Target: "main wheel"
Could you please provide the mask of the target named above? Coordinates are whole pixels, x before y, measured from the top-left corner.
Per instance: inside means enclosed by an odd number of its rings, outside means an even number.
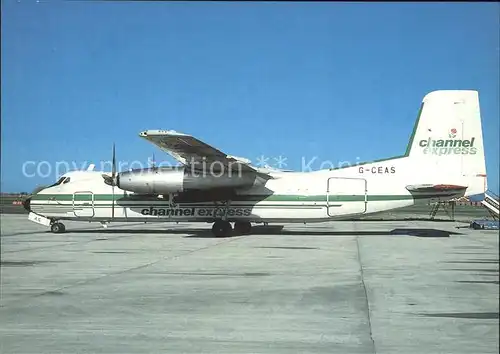
[[[239,222],[235,222],[234,229],[235,233],[237,234],[246,235],[244,234],[249,234],[251,231],[252,226],[250,222],[241,221]]]
[[[232,229],[231,224],[227,221],[222,220],[218,220],[213,224],[212,229],[212,233],[217,237],[222,237],[229,236],[231,233]]]
[[[58,222],[51,224],[51,232],[56,233],[63,233],[65,231],[65,227],[64,224]]]

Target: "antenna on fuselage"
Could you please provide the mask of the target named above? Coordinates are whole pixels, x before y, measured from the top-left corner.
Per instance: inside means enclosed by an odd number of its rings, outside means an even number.
[[[155,155],[153,151],[151,162],[150,163],[150,167],[153,169],[157,168],[156,167]]]

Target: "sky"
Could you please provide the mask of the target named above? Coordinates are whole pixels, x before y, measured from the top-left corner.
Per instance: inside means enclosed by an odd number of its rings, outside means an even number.
[[[436,89],[472,89],[479,90],[489,188],[499,194],[499,3],[435,3],[239,2],[110,2],[3,0],[2,4],[1,61],[1,188],[2,192],[32,191],[37,185],[53,183],[67,169],[82,169],[92,163],[109,171],[112,147],[115,142],[119,165],[126,170],[133,163],[146,165],[153,154],[157,163],[173,163],[172,159],[138,136],[139,132],[149,129],[171,129],[190,134],[229,154],[249,158],[253,164],[300,170],[305,166],[316,169],[404,154],[423,96]]]

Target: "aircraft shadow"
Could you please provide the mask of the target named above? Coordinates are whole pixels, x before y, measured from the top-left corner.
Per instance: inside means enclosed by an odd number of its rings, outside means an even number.
[[[280,230],[274,230],[253,228],[251,233],[247,236],[256,235],[274,235],[297,236],[316,236],[337,237],[364,236],[362,237],[373,236],[389,236],[394,235],[418,237],[431,238],[435,238],[450,237],[450,235],[457,235],[462,234],[457,232],[434,229],[399,228],[391,230],[371,231],[367,230],[349,231],[342,231],[330,230],[326,231],[288,230],[284,229]],[[198,231],[184,237],[193,238],[215,238],[209,230],[196,230]],[[230,237],[241,236],[239,235],[231,235]]]
[[[435,219],[424,217],[411,217],[407,218],[392,218],[394,219],[386,218],[374,218],[356,219],[346,220],[344,221],[363,222],[395,222],[399,221],[406,222],[411,221],[422,222],[445,223],[447,223],[468,222],[467,220],[455,219],[439,219],[435,218]]]
[[[271,226],[265,227],[254,226],[250,234],[244,236],[259,235],[274,235],[297,236],[324,236],[328,237],[357,236],[389,236],[394,235],[418,237],[431,238],[435,238],[450,237],[450,235],[460,235],[461,233],[451,231],[423,228],[398,228],[390,230],[380,230],[375,231],[365,230],[350,231],[332,230],[311,231],[305,230],[288,230],[281,227],[275,227]],[[210,229],[193,229],[191,228],[177,229],[111,229],[95,229],[85,230],[83,229],[67,231],[69,233],[83,233],[90,234],[94,233],[103,234],[165,234],[183,234],[187,238],[217,238],[212,234]],[[241,235],[235,234],[226,237],[236,237]]]

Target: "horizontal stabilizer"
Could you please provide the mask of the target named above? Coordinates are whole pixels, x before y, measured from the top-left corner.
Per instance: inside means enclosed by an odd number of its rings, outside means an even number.
[[[468,187],[464,186],[444,184],[421,184],[419,185],[412,185],[406,186],[406,189],[411,192],[423,193],[436,192],[459,192],[463,191]]]

